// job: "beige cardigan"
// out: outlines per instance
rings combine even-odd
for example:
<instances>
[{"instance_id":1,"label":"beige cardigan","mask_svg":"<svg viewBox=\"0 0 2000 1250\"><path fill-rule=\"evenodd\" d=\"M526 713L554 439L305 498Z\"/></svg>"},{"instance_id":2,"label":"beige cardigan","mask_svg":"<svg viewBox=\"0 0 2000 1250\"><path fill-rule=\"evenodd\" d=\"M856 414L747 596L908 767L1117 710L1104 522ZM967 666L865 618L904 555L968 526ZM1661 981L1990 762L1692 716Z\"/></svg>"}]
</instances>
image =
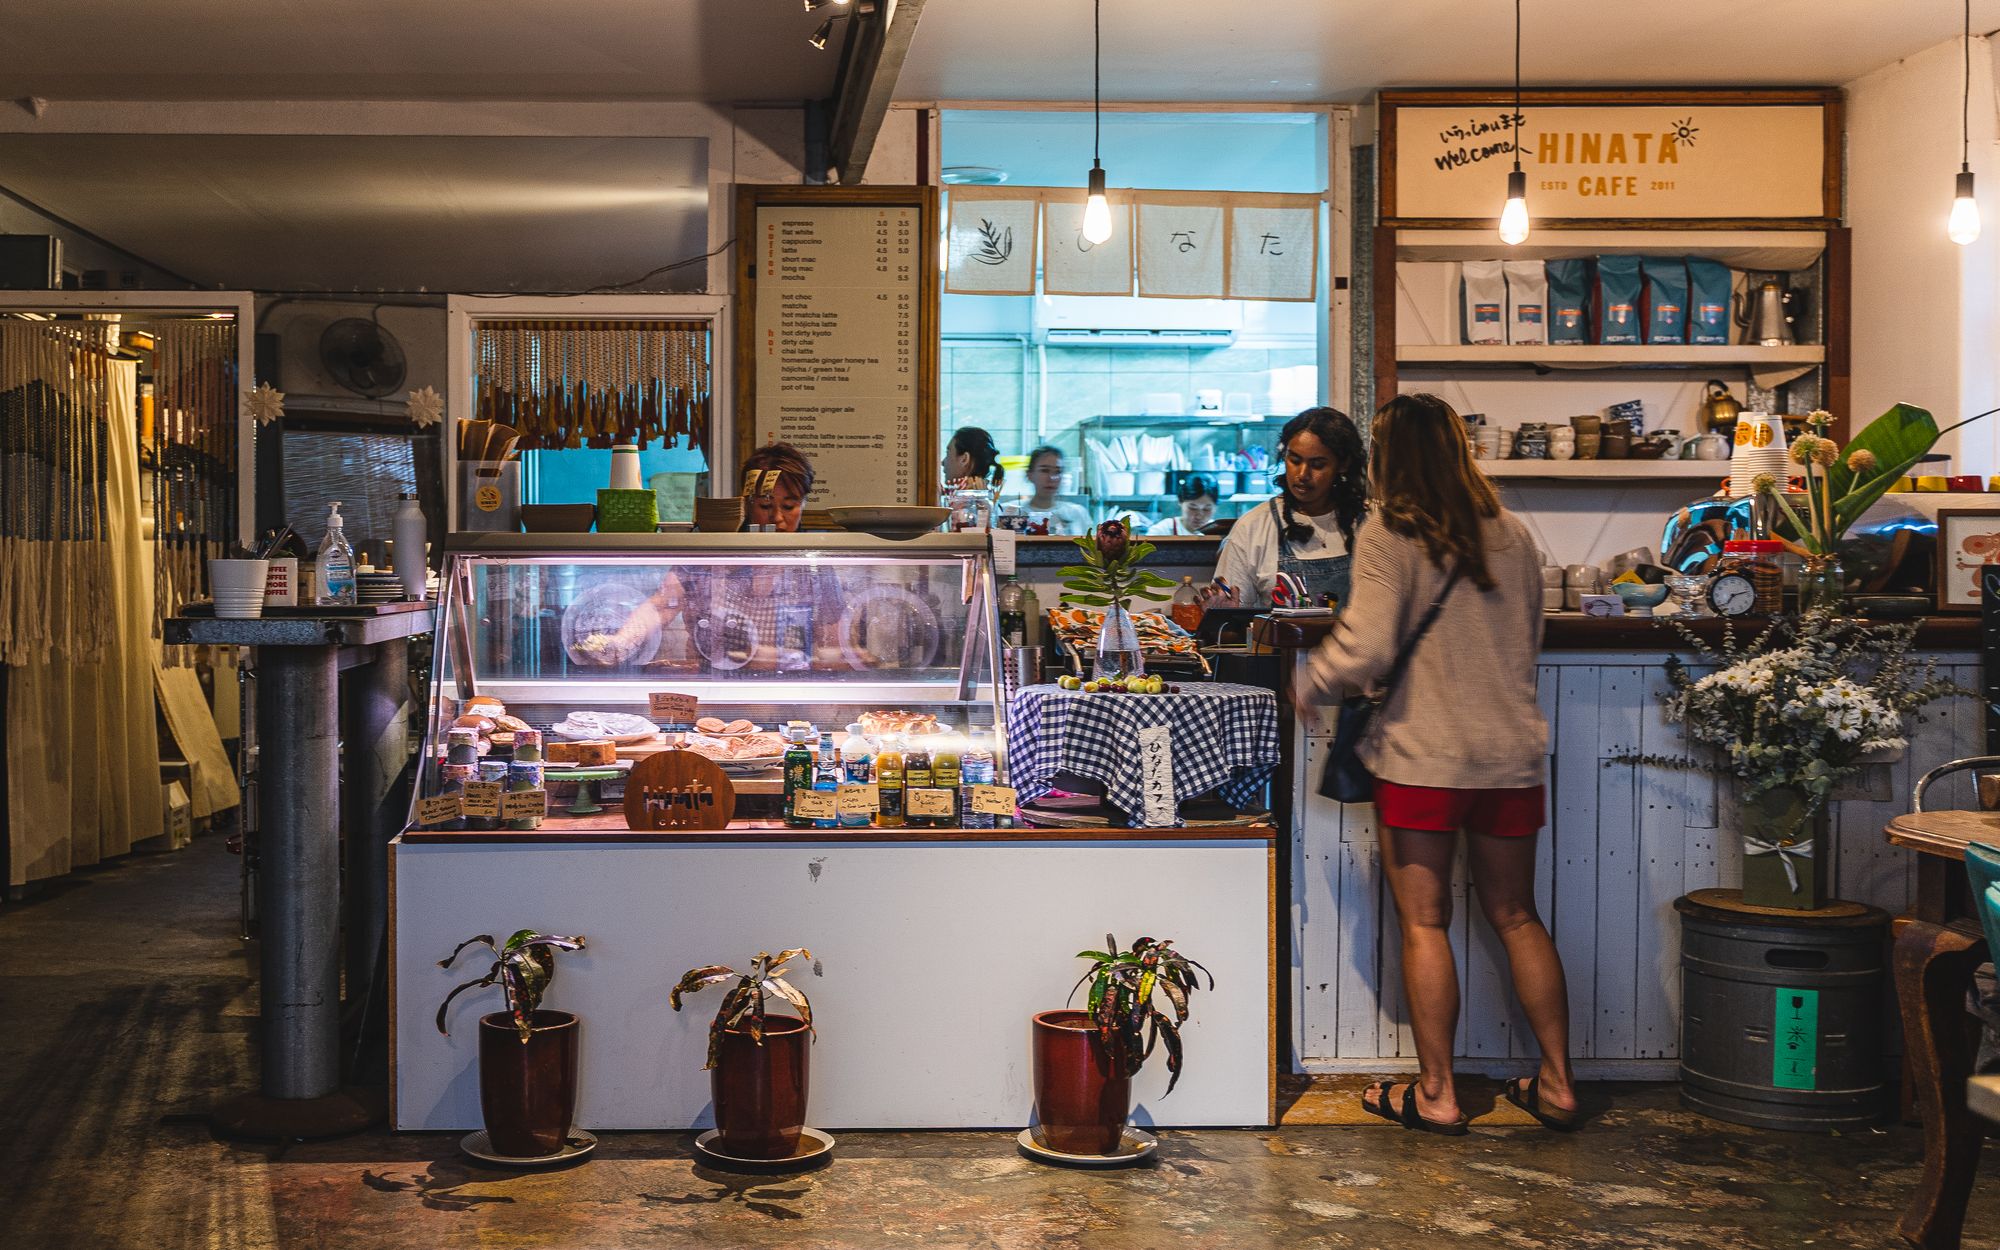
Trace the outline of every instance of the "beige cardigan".
<instances>
[{"instance_id":1,"label":"beige cardigan","mask_svg":"<svg viewBox=\"0 0 2000 1250\"><path fill-rule=\"evenodd\" d=\"M1405 785L1451 788L1522 788L1543 782L1549 730L1537 702L1536 675L1543 626L1539 553L1526 527L1506 510L1484 523L1485 560L1497 586L1482 593L1469 577L1460 579L1359 750L1361 759L1379 779ZM1374 686L1388 673L1397 651L1444 585L1447 573L1431 564L1418 541L1397 535L1371 516L1357 534L1349 602L1332 634L1306 659L1308 691L1326 703Z\"/></svg>"}]
</instances>

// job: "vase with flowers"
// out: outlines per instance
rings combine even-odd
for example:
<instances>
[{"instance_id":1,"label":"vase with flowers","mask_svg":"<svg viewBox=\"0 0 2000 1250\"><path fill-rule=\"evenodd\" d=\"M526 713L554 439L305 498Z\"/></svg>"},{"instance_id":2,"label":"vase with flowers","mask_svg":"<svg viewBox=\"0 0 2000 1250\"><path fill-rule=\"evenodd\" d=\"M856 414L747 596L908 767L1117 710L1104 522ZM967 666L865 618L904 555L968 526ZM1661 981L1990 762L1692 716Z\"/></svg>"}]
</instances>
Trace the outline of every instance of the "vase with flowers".
<instances>
[{"instance_id":1,"label":"vase with flowers","mask_svg":"<svg viewBox=\"0 0 2000 1250\"><path fill-rule=\"evenodd\" d=\"M1153 543L1133 541L1124 521L1114 519L1100 524L1094 532L1073 538L1085 562L1060 569L1067 602L1105 610L1096 653L1095 677L1135 676L1144 673L1143 653L1127 602L1135 598L1151 601L1168 600L1177 584L1138 566L1158 549Z\"/></svg>"}]
</instances>

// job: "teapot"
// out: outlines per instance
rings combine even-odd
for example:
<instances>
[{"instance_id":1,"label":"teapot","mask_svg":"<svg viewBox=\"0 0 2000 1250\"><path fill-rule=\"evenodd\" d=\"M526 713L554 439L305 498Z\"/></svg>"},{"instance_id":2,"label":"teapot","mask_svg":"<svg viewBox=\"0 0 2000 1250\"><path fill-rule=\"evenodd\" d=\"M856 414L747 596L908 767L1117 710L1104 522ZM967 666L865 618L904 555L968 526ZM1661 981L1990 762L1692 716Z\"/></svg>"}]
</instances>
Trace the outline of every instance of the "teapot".
<instances>
[{"instance_id":1,"label":"teapot","mask_svg":"<svg viewBox=\"0 0 2000 1250\"><path fill-rule=\"evenodd\" d=\"M1705 383L1705 388L1697 408L1697 423L1702 427L1713 430L1733 426L1742 410L1742 405L1736 400L1722 381L1712 379Z\"/></svg>"},{"instance_id":2,"label":"teapot","mask_svg":"<svg viewBox=\"0 0 2000 1250\"><path fill-rule=\"evenodd\" d=\"M1729 437L1716 430L1711 430L1686 441L1680 449L1680 458L1688 460L1727 460L1731 458L1732 446Z\"/></svg>"}]
</instances>

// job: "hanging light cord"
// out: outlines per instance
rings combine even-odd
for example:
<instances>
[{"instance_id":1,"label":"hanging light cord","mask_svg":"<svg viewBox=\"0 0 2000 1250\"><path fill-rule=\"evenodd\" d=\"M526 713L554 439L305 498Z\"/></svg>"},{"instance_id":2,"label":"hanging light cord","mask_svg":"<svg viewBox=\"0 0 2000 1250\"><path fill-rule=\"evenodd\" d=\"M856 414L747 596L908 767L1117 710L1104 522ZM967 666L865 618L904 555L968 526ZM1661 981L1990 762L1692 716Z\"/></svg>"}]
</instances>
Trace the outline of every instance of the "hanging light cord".
<instances>
[{"instance_id":1,"label":"hanging light cord","mask_svg":"<svg viewBox=\"0 0 2000 1250\"><path fill-rule=\"evenodd\" d=\"M1964 11L1964 71L1962 99L1962 171L1969 170L1969 107L1970 85L1970 10L1971 0L1965 0Z\"/></svg>"},{"instance_id":2,"label":"hanging light cord","mask_svg":"<svg viewBox=\"0 0 2000 1250\"><path fill-rule=\"evenodd\" d=\"M1093 166L1101 164L1101 0L1093 0Z\"/></svg>"},{"instance_id":3,"label":"hanging light cord","mask_svg":"<svg viewBox=\"0 0 2000 1250\"><path fill-rule=\"evenodd\" d=\"M1514 110L1511 122L1513 145L1513 168L1520 171L1520 159L1519 128L1521 119L1521 0L1515 0L1514 61ZM1966 0L1969 9L1970 0Z\"/></svg>"}]
</instances>

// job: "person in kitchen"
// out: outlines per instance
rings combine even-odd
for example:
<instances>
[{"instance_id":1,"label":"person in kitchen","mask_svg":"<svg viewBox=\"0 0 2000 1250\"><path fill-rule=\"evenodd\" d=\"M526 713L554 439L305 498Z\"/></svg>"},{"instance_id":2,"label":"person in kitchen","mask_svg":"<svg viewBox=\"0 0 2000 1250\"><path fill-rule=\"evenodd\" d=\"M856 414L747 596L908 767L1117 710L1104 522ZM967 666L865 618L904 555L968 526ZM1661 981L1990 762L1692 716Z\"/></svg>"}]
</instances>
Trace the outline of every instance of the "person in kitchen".
<instances>
[{"instance_id":1,"label":"person in kitchen","mask_svg":"<svg viewBox=\"0 0 2000 1250\"><path fill-rule=\"evenodd\" d=\"M1027 475L1032 491L1030 498L1010 507L1009 512L1026 515L1032 519L1045 517L1048 534L1075 536L1092 532L1094 524L1089 512L1078 503L1061 501L1058 497L1066 473L1062 450L1050 445L1037 446L1030 454Z\"/></svg>"},{"instance_id":2,"label":"person in kitchen","mask_svg":"<svg viewBox=\"0 0 2000 1250\"><path fill-rule=\"evenodd\" d=\"M1149 536L1167 536L1172 537L1199 536L1214 519L1218 501L1216 484L1210 476L1197 473L1184 477L1175 491L1179 506L1177 514L1154 522L1146 531Z\"/></svg>"},{"instance_id":3,"label":"person in kitchen","mask_svg":"<svg viewBox=\"0 0 2000 1250\"><path fill-rule=\"evenodd\" d=\"M1345 603L1349 596L1353 539L1368 507L1367 460L1358 430L1349 417L1330 407L1313 407L1298 414L1281 429L1278 449L1284 472L1276 479L1280 494L1235 521L1221 551L1214 583L1203 593L1206 606L1267 608L1271 603L1273 588L1280 573L1292 574L1305 585L1305 604Z\"/></svg>"},{"instance_id":4,"label":"person in kitchen","mask_svg":"<svg viewBox=\"0 0 2000 1250\"><path fill-rule=\"evenodd\" d=\"M775 526L777 532L797 532L800 528L804 503L813 485L815 474L809 459L793 445L785 442L773 442L753 453L743 464L743 479L747 487L754 472L760 478L773 471L778 475L770 489L746 495L744 527L748 529L767 524Z\"/></svg>"}]
</instances>

